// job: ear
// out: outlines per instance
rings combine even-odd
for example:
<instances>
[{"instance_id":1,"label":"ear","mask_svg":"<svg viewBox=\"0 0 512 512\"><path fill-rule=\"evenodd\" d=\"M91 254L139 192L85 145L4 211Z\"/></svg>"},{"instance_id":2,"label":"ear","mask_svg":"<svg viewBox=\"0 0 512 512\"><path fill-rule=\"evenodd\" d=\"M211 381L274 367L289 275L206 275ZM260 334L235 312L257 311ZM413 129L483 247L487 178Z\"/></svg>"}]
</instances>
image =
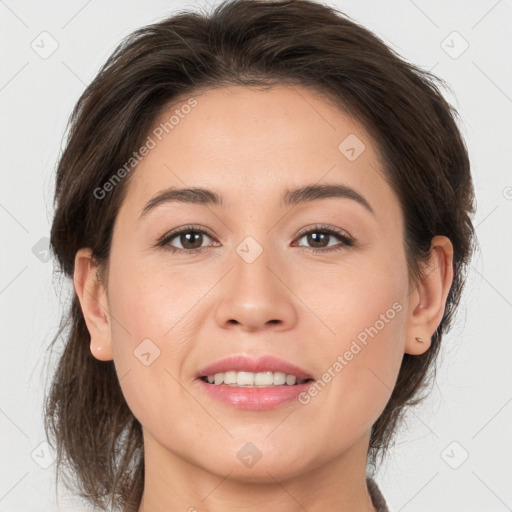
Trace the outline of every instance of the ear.
<instances>
[{"instance_id":1,"label":"ear","mask_svg":"<svg viewBox=\"0 0 512 512\"><path fill-rule=\"evenodd\" d=\"M409 298L409 313L405 353L416 355L426 352L430 346L432 336L438 327L444 314L447 297L453 281L453 246L450 240L444 236L437 236L432 239L429 262L425 270L425 275L413 290ZM423 342L416 340L418 336Z\"/></svg>"},{"instance_id":2,"label":"ear","mask_svg":"<svg viewBox=\"0 0 512 512\"><path fill-rule=\"evenodd\" d=\"M94 262L92 256L92 250L88 248L84 248L77 251L75 258L74 273L74 286L91 339L90 348L92 355L99 360L106 361L113 359L113 354L111 340L111 329L106 290L104 284L100 282L97 275L98 267Z\"/></svg>"}]
</instances>

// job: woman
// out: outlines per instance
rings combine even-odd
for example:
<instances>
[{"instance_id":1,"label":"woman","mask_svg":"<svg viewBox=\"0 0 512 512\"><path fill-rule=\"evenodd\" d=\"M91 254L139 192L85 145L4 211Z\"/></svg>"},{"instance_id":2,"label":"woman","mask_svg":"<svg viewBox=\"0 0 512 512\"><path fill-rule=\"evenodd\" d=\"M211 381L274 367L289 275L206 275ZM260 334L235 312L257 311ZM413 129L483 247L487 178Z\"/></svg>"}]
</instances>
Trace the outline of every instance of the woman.
<instances>
[{"instance_id":1,"label":"woman","mask_svg":"<svg viewBox=\"0 0 512 512\"><path fill-rule=\"evenodd\" d=\"M56 178L56 209L51 236L52 250L75 289L69 313L70 328L46 404L46 432L56 443L60 468L67 469L80 495L102 510L157 511L299 510L368 512L389 510L374 478L407 407L418 402L459 302L474 244L474 196L467 151L455 120L457 113L443 98L432 75L404 61L373 34L333 8L308 0L239 0L219 4L211 15L185 11L133 33L115 51L76 104Z\"/></svg>"}]
</instances>

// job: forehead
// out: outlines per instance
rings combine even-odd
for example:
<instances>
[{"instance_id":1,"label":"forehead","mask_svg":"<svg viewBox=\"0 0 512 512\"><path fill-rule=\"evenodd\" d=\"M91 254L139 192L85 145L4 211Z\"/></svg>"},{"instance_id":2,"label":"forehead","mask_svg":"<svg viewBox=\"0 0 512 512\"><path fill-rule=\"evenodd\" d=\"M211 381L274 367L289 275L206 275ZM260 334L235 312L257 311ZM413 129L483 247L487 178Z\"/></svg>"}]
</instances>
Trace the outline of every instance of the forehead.
<instances>
[{"instance_id":1,"label":"forehead","mask_svg":"<svg viewBox=\"0 0 512 512\"><path fill-rule=\"evenodd\" d=\"M151 148L138 164L130 181L128 195L131 199L123 206L140 213L149 199L158 192L171 186L208 188L223 194L222 206L228 208L237 205L274 201L277 207L282 206L282 191L315 183L339 183L359 191L372 203L397 201L382 174L382 165L376 145L360 123L328 102L319 94L307 88L295 86L276 86L264 91L260 88L235 86L208 90L192 96L182 96L179 101L174 101L156 120L148 136Z\"/></svg>"}]
</instances>

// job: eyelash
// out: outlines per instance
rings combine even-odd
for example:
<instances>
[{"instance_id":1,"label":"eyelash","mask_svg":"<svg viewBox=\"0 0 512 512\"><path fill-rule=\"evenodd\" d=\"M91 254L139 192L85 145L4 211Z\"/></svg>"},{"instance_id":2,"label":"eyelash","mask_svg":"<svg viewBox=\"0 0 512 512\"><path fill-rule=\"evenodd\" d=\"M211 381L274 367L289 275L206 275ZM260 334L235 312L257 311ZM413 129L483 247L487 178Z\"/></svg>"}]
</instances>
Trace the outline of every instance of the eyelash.
<instances>
[{"instance_id":1,"label":"eyelash","mask_svg":"<svg viewBox=\"0 0 512 512\"><path fill-rule=\"evenodd\" d=\"M299 234L296 239L300 239L310 233L318 232L335 236L341 240L343 245L326 248L312 248L301 246L303 248L316 253L337 251L354 246L355 241L343 231L322 225L316 225L311 228ZM169 245L169 242L181 234L191 232L204 234L213 239L214 237L200 227L193 225L188 225L163 235L157 242L155 246L164 249L173 253L182 252L195 254L199 253L208 248L208 246L194 249L180 249Z\"/></svg>"}]
</instances>

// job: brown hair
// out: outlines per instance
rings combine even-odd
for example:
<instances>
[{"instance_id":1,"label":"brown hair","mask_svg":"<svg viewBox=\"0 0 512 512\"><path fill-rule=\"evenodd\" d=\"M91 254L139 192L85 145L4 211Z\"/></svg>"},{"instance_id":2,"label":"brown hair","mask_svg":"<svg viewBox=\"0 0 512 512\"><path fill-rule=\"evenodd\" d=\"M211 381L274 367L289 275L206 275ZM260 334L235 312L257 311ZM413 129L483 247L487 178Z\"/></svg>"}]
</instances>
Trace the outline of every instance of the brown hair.
<instances>
[{"instance_id":1,"label":"brown hair","mask_svg":"<svg viewBox=\"0 0 512 512\"><path fill-rule=\"evenodd\" d=\"M65 277L73 279L75 253L82 247L90 247L96 260L107 269L113 226L131 174L122 179L104 199L98 199L93 191L105 184L143 142L156 119L170 103L209 88L231 85L267 87L277 84L309 86L359 121L374 140L384 164L384 174L399 198L405 221L404 240L410 277L416 281L422 274L422 263L428 259L432 237L445 234L454 246L454 279L447 300L444 316L432 338L431 348L422 355L404 355L396 385L385 408L372 429L367 463L372 467L387 451L405 409L425 398L419 394L425 389L438 353L442 336L449 328L460 299L474 245L475 234L471 219L476 207L467 150L456 123L457 113L444 99L437 84L446 85L443 80L406 62L372 33L332 7L308 0L228 0L215 7L212 13L182 12L132 33L115 50L77 102L69 122L68 138L56 172L56 210L51 231L51 246ZM75 293L53 343L64 332L65 342L45 404L45 427L48 438L57 441L57 482L61 468L68 467L77 493L104 511L108 506L137 511L142 496L144 479L142 428L123 398L113 361L97 361L89 351L90 337Z\"/></svg>"}]
</instances>

